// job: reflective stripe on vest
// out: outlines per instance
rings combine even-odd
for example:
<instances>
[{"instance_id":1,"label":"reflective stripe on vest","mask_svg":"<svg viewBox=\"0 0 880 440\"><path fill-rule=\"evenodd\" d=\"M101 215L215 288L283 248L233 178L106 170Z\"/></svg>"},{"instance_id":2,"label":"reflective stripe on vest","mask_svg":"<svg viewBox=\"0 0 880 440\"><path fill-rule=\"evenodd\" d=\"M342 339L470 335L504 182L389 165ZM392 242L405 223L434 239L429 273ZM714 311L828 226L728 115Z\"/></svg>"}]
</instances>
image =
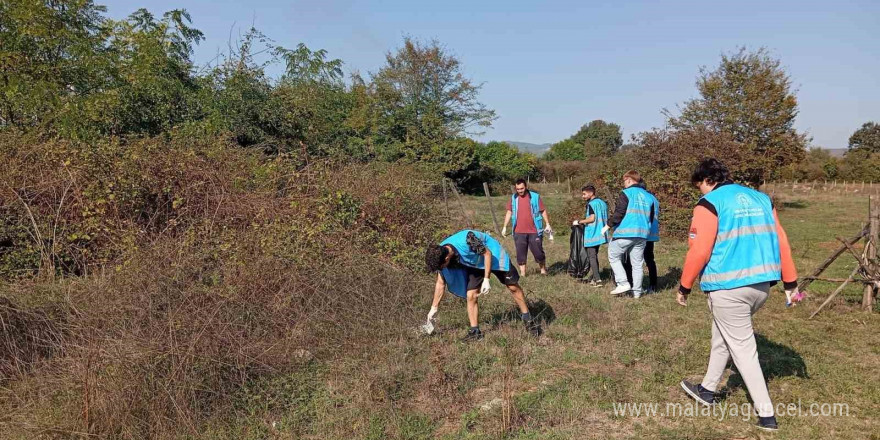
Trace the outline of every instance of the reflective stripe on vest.
<instances>
[{"instance_id":1,"label":"reflective stripe on vest","mask_svg":"<svg viewBox=\"0 0 880 440\"><path fill-rule=\"evenodd\" d=\"M650 232L650 214L653 198L648 192L641 188L636 186L632 186L623 190L628 199L626 214L615 230L613 236L615 238L638 238L647 239Z\"/></svg>"},{"instance_id":2,"label":"reflective stripe on vest","mask_svg":"<svg viewBox=\"0 0 880 440\"><path fill-rule=\"evenodd\" d=\"M607 204L602 200L598 198L595 198L588 203L588 207L592 207L595 218L594 222L586 225L584 229L584 247L595 247L607 243L606 235L601 233L602 228L607 224Z\"/></svg>"},{"instance_id":3,"label":"reflective stripe on vest","mask_svg":"<svg viewBox=\"0 0 880 440\"><path fill-rule=\"evenodd\" d=\"M775 219L773 215L772 204L768 196L755 190L736 184L726 184L715 189L703 197L715 207L718 217L718 230L711 257L704 270L700 282L701 289L705 291L726 290L764 282L778 281L781 277L781 260Z\"/></svg>"},{"instance_id":4,"label":"reflective stripe on vest","mask_svg":"<svg viewBox=\"0 0 880 440\"><path fill-rule=\"evenodd\" d=\"M538 236L543 236L543 217L540 210L540 194L529 190L530 198L530 207L533 220ZM518 205L517 194L513 194L511 199L512 221L513 232L516 232L517 215Z\"/></svg>"},{"instance_id":5,"label":"reflective stripe on vest","mask_svg":"<svg viewBox=\"0 0 880 440\"><path fill-rule=\"evenodd\" d=\"M761 265L731 271L722 273L707 274L703 274L701 281L708 282L723 282L775 272L781 272L781 264L763 264Z\"/></svg>"}]
</instances>

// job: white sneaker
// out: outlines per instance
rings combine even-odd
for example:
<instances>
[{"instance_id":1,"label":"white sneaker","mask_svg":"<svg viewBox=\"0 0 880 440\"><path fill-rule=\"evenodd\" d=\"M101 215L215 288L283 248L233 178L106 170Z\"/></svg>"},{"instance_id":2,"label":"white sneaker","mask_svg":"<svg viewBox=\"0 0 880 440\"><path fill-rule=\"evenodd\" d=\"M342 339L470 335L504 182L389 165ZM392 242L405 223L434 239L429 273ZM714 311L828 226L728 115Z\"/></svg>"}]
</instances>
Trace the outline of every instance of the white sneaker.
<instances>
[{"instance_id":1,"label":"white sneaker","mask_svg":"<svg viewBox=\"0 0 880 440\"><path fill-rule=\"evenodd\" d=\"M618 285L615 289L610 292L611 295L619 295L627 292L631 290L631 286L627 283L628 284L622 284Z\"/></svg>"}]
</instances>

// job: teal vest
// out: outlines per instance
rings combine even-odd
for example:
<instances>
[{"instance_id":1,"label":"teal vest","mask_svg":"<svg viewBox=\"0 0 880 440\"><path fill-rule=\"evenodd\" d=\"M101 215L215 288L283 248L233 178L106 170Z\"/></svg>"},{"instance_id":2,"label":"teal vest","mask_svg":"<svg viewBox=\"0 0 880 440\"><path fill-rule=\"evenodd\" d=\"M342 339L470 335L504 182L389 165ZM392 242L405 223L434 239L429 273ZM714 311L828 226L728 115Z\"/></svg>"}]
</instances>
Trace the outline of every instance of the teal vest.
<instances>
[{"instance_id":1,"label":"teal vest","mask_svg":"<svg viewBox=\"0 0 880 440\"><path fill-rule=\"evenodd\" d=\"M736 184L728 184L717 188L703 197L715 207L718 215L718 231L714 247L709 261L703 271L700 286L703 291L730 289L766 282L781 280L781 260L777 227L770 198L766 195L755 190Z\"/></svg>"},{"instance_id":2,"label":"teal vest","mask_svg":"<svg viewBox=\"0 0 880 440\"><path fill-rule=\"evenodd\" d=\"M650 233L650 213L653 197L648 192L641 188L634 186L623 190L628 199L628 203L626 213L621 222L617 227L613 235L614 238L638 238L647 239Z\"/></svg>"},{"instance_id":3,"label":"teal vest","mask_svg":"<svg viewBox=\"0 0 880 440\"><path fill-rule=\"evenodd\" d=\"M584 232L584 247L595 247L607 243L606 235L601 232L602 228L607 224L607 204L602 200L598 198L593 198L588 204L592 209L595 216L595 222L585 225Z\"/></svg>"},{"instance_id":4,"label":"teal vest","mask_svg":"<svg viewBox=\"0 0 880 440\"><path fill-rule=\"evenodd\" d=\"M458 252L460 265L478 269L485 269L485 259L483 255L474 253L467 243L467 236L471 231L484 243L492 255L491 266L491 271L508 271L510 267L510 260L507 253L499 242L487 233L467 229L457 232L440 243L441 246L450 245ZM458 297L466 298L467 286L467 272L461 268L447 268L442 269L441 273L449 291Z\"/></svg>"},{"instance_id":5,"label":"teal vest","mask_svg":"<svg viewBox=\"0 0 880 440\"><path fill-rule=\"evenodd\" d=\"M539 204L540 194L529 190L530 198L530 206L532 217L539 236L543 236L543 217L540 211ZM513 194L511 199L512 219L513 231L515 232L516 229L518 205L517 200L518 194Z\"/></svg>"},{"instance_id":6,"label":"teal vest","mask_svg":"<svg viewBox=\"0 0 880 440\"><path fill-rule=\"evenodd\" d=\"M660 242L659 228L659 224L660 210L659 202L655 195L649 192L648 194L652 197L653 208L654 210L653 221L651 224L649 234L647 240L651 242Z\"/></svg>"}]
</instances>

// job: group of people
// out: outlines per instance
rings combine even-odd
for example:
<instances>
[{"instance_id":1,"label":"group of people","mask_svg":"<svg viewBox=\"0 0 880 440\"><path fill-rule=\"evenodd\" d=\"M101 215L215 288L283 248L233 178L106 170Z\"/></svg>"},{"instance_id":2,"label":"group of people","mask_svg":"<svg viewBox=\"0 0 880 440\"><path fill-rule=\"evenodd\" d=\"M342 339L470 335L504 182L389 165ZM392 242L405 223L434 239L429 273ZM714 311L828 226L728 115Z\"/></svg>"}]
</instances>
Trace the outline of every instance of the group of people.
<instances>
[{"instance_id":1,"label":"group of people","mask_svg":"<svg viewBox=\"0 0 880 440\"><path fill-rule=\"evenodd\" d=\"M717 159L706 159L695 168L690 182L703 194L694 210L688 237L689 249L685 259L676 299L684 307L698 277L701 291L706 295L712 318L711 352L705 376L698 385L682 379L680 385L687 394L703 405L715 405L717 387L729 360L733 360L747 387L757 413L759 428L775 430L777 425L767 387L758 359L752 317L764 304L772 286L781 280L787 297L798 299L797 276L788 239L769 197L761 192L732 182L729 170ZM526 182L519 179L509 205L502 235L506 235L508 223L512 220L518 271L500 242L486 233L474 230L462 230L426 250L426 269L437 274L432 304L427 319L431 329L445 290L467 300L467 313L470 327L463 341L475 341L483 338L478 319L478 297L491 291L490 274L494 275L511 293L527 330L536 337L544 332L529 311L523 290L519 285L520 271L525 275L527 251L531 250L543 274L547 273L542 239L545 233L552 233L549 217L538 193L528 190ZM593 185L582 186L582 196L586 203L584 216L571 224L584 226L584 245L588 252L591 272L588 283L601 287L598 253L601 245L608 244L608 258L617 284L610 294L619 295L631 291L635 299L657 289L657 272L653 257L653 246L659 239L660 202L647 189L638 172L631 170L622 176L623 189L610 216L606 202L599 198ZM649 268L649 286L643 293L643 263Z\"/></svg>"}]
</instances>

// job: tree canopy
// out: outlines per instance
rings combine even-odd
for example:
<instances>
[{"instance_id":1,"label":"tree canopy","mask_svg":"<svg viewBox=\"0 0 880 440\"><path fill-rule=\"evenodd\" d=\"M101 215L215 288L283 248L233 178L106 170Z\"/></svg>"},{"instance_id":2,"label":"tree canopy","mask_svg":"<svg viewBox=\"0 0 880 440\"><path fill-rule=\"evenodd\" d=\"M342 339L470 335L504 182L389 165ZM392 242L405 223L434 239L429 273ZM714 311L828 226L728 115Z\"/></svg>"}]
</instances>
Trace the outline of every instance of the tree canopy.
<instances>
[{"instance_id":1,"label":"tree canopy","mask_svg":"<svg viewBox=\"0 0 880 440\"><path fill-rule=\"evenodd\" d=\"M850 151L855 150L861 150L876 153L880 153L880 124L873 122L866 122L857 130L849 137L848 147Z\"/></svg>"},{"instance_id":2,"label":"tree canopy","mask_svg":"<svg viewBox=\"0 0 880 440\"><path fill-rule=\"evenodd\" d=\"M720 64L714 71L702 67L696 84L700 97L686 102L677 118L666 111L670 127L679 129L699 127L730 134L733 140L742 144L751 153L754 160L761 162L760 173L752 181L771 177L773 170L781 166L798 161L804 157L807 136L794 130L794 120L798 113L797 99L791 85L791 79L778 59L774 58L763 48L750 52L744 47L734 53L722 55Z\"/></svg>"}]
</instances>

